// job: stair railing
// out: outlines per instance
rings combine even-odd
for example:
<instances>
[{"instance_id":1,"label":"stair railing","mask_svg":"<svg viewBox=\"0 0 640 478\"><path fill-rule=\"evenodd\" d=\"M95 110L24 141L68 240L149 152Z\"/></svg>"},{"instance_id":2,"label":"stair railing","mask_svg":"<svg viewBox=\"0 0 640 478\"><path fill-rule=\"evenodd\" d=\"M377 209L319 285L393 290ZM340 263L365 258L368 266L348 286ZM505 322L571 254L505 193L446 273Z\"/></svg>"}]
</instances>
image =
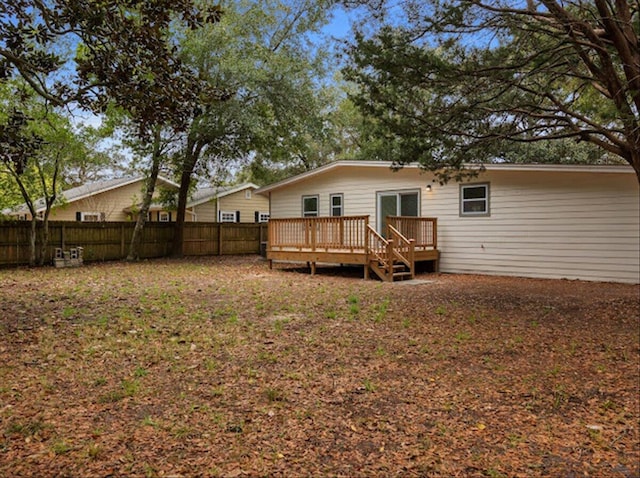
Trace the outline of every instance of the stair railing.
<instances>
[{"instance_id":1,"label":"stair railing","mask_svg":"<svg viewBox=\"0 0 640 478\"><path fill-rule=\"evenodd\" d=\"M388 229L388 236L394 245L391 252L393 257L391 263L392 266L396 259L404 264L409 270L412 280L415 276L415 240L407 238L396 229L396 228L389 224L387 227Z\"/></svg>"},{"instance_id":2,"label":"stair railing","mask_svg":"<svg viewBox=\"0 0 640 478\"><path fill-rule=\"evenodd\" d=\"M367 240L369 259L373 269L383 280L388 281L393 280L393 267L394 257L393 252L394 246L392 240L387 240L376 231L371 225L367 225Z\"/></svg>"},{"instance_id":3,"label":"stair railing","mask_svg":"<svg viewBox=\"0 0 640 478\"><path fill-rule=\"evenodd\" d=\"M383 264L387 265L389 261L388 252L388 241L376 231L371 225L367 225L368 241L369 251L374 258L379 262Z\"/></svg>"}]
</instances>

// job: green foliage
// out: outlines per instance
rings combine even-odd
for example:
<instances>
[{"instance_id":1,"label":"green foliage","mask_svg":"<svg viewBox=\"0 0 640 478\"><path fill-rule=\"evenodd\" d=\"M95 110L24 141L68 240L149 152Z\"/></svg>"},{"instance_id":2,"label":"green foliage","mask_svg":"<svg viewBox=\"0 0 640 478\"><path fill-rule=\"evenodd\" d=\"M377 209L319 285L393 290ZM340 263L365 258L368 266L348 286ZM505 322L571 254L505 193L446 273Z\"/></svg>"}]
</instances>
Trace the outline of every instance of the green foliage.
<instances>
[{"instance_id":1,"label":"green foliage","mask_svg":"<svg viewBox=\"0 0 640 478\"><path fill-rule=\"evenodd\" d=\"M0 203L0 209L31 201L35 204L39 198L55 201L61 190L92 179L98 179L100 170L111 163L110 159L99 150L98 144L101 138L92 127L82 128L73 125L67 117L50 109L28 86L20 82L4 83L0 82L0 103L3 111L20 112L25 121L21 124L18 137L12 139L1 135L0 143L6 148L0 158ZM0 130L12 122L10 115L0 113ZM25 141L29 138L38 138L38 148L30 148L20 141ZM5 154L10 148L22 150L18 157L11 154ZM7 145L13 141L12 146Z\"/></svg>"},{"instance_id":2,"label":"green foliage","mask_svg":"<svg viewBox=\"0 0 640 478\"><path fill-rule=\"evenodd\" d=\"M327 94L316 82L316 78L323 74L325 57L322 52L314 51L307 40L309 34L317 30L326 22L328 2L316 2L304 1L293 4L277 0L262 2L245 0L227 6L219 24L206 27L188 35L183 45L182 59L212 86L223 92L219 101L202 103L198 114L192 122L190 132L194 139L204 145L199 171L209 177L214 177L229 166L229 162L240 160L240 164L252 154L255 165L244 179L266 179L267 171L295 163L307 169L327 160L316 156L316 145L323 142L327 134L327 123L323 112Z\"/></svg>"},{"instance_id":3,"label":"green foliage","mask_svg":"<svg viewBox=\"0 0 640 478\"><path fill-rule=\"evenodd\" d=\"M181 44L181 59L214 94L199 95L197 105L192 108L176 168L180 181L173 249L173 255L182 256L183 230L188 192L193 174L212 179L225 172L261 156L267 164L294 161L308 162L308 145L311 139L323 134L325 124L322 117L315 72L321 70L323 60L308 42L308 34L321 26L326 18L329 1L316 2L308 0L292 3L276 0L261 2L245 0L228 4L219 23L186 33Z\"/></svg>"},{"instance_id":4,"label":"green foliage","mask_svg":"<svg viewBox=\"0 0 640 478\"><path fill-rule=\"evenodd\" d=\"M176 56L171 33L181 29L193 29L219 18L220 8L214 5L200 11L191 0L156 0L151 9L146 1L122 1L98 2L91 0L54 0L46 2L31 0L5 0L0 18L0 81L21 77L44 99L56 106L62 106L74 103L85 109L104 111L112 102L123 107L142 131L146 131L149 125L169 123L178 125L183 124L195 97L199 94L198 81Z\"/></svg>"},{"instance_id":5,"label":"green foliage","mask_svg":"<svg viewBox=\"0 0 640 478\"><path fill-rule=\"evenodd\" d=\"M639 56L640 12L624 1L598 8L591 2L568 5L527 2L527 6L506 0L486 3L432 0L427 2L406 2L404 21L384 22L370 35L359 32L349 50L350 60L344 74L359 87L352 99L365 116L370 141L362 154L372 157L394 161L399 165L418 160L425 168L436 171L442 181L462 179L468 172L462 171L464 163L495 161L562 162L604 162L614 158L631 163L640 175L640 65L633 59ZM386 8L384 2L368 2L377 13Z\"/></svg>"}]
</instances>

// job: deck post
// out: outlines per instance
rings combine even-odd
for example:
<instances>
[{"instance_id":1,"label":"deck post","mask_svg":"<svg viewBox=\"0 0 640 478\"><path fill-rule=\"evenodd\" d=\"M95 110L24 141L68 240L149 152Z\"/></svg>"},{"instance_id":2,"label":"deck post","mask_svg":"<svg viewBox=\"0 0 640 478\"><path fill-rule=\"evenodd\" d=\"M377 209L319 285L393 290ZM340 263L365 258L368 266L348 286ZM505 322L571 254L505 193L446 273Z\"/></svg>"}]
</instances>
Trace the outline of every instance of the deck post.
<instances>
[{"instance_id":1,"label":"deck post","mask_svg":"<svg viewBox=\"0 0 640 478\"><path fill-rule=\"evenodd\" d=\"M386 281L393 282L394 262L394 257L393 253L394 247L394 243L393 239L389 239L386 248L386 252L388 268L387 274ZM387 230L387 235L389 238L388 228Z\"/></svg>"},{"instance_id":2,"label":"deck post","mask_svg":"<svg viewBox=\"0 0 640 478\"><path fill-rule=\"evenodd\" d=\"M437 218L433 218L432 221L432 235L433 237L432 242L432 246L434 250L437 250Z\"/></svg>"},{"instance_id":3,"label":"deck post","mask_svg":"<svg viewBox=\"0 0 640 478\"><path fill-rule=\"evenodd\" d=\"M311 275L315 275L316 271L316 262L312 262L310 263L311 267Z\"/></svg>"}]
</instances>

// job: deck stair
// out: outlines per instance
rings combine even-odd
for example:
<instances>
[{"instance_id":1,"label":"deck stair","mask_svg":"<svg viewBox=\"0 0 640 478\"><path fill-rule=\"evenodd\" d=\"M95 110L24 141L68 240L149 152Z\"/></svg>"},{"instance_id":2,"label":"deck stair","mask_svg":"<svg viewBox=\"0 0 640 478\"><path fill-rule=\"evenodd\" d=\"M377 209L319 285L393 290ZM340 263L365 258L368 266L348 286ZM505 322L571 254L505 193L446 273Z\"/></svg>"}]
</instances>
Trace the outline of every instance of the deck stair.
<instances>
[{"instance_id":1,"label":"deck stair","mask_svg":"<svg viewBox=\"0 0 640 478\"><path fill-rule=\"evenodd\" d=\"M414 274L405 264L399 263L401 264L394 264L392 276L393 276L393 281L399 280L412 279L414 278Z\"/></svg>"},{"instance_id":2,"label":"deck stair","mask_svg":"<svg viewBox=\"0 0 640 478\"><path fill-rule=\"evenodd\" d=\"M392 226L388 226L388 230L387 239L378 234L372 227L368 226L369 260L369 267L378 277L384 281L391 282L399 280L412 279L415 277L414 243L412 239L407 239Z\"/></svg>"}]
</instances>

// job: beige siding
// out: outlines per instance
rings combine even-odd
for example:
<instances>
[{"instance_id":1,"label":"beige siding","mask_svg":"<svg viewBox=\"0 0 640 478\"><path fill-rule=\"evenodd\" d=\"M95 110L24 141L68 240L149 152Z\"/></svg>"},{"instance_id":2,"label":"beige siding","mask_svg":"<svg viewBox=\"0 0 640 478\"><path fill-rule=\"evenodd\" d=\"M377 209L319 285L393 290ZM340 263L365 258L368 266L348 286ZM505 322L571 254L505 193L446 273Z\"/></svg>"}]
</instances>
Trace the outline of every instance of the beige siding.
<instances>
[{"instance_id":1,"label":"beige siding","mask_svg":"<svg viewBox=\"0 0 640 478\"><path fill-rule=\"evenodd\" d=\"M246 190L242 190L235 193L224 196L219 199L220 203L220 210L232 212L239 211L240 213L240 222L245 223L251 223L255 222L255 212L269 212L269 203L268 199L261 195L257 195L252 190L250 199L245 196Z\"/></svg>"},{"instance_id":2,"label":"beige siding","mask_svg":"<svg viewBox=\"0 0 640 478\"><path fill-rule=\"evenodd\" d=\"M195 220L199 222L217 222L217 216L216 199L213 199L205 203L200 204L191 208L195 214Z\"/></svg>"},{"instance_id":3,"label":"beige siding","mask_svg":"<svg viewBox=\"0 0 640 478\"><path fill-rule=\"evenodd\" d=\"M495 171L484 174L479 180L490 182L491 216L475 218L459 217L459 199L458 186L436 187L432 194L433 209L437 211L439 242L442 253L441 267L443 271L458 272L476 272L534 277L545 277L592 280L610 280L636 283L640 281L640 260L638 186L633 174L609 174L528 172L524 173Z\"/></svg>"},{"instance_id":4,"label":"beige siding","mask_svg":"<svg viewBox=\"0 0 640 478\"><path fill-rule=\"evenodd\" d=\"M271 217L300 217L302 213L301 199L303 195L319 195L321 216L329 215L329 194L343 193L345 215L369 215L373 226L376 221L376 192L420 188L420 215L438 218L438 245L441 252L440 271L446 272L478 273L536 277L613 281L640 283L640 212L638 186L635 174L617 173L521 171L487 171L471 182L488 182L490 186L490 217L461 217L459 213L459 184L453 183L443 186L434 183L431 193L424 189L430 177L413 168L394 173L386 168L355 167L345 166L311 177L287 187L271 191Z\"/></svg>"},{"instance_id":5,"label":"beige siding","mask_svg":"<svg viewBox=\"0 0 640 478\"><path fill-rule=\"evenodd\" d=\"M314 177L286 188L272 192L271 211L272 217L302 217L302 195L319 195L320 216L328 216L330 212L330 195L335 194L343 194L344 215L369 215L372 226L376 227L376 204L378 192L390 191L419 190L421 198L425 195L423 189L428 181L428 177L414 170L404 169L394 173L385 168L341 168L336 172Z\"/></svg>"},{"instance_id":6,"label":"beige siding","mask_svg":"<svg viewBox=\"0 0 640 478\"><path fill-rule=\"evenodd\" d=\"M142 198L142 181L137 182L98 194L54 208L51 215L51 220L61 220L76 221L76 212L95 212L104 213L107 221L124 221L128 220L128 216L123 210L128 207L141 202Z\"/></svg>"}]
</instances>

